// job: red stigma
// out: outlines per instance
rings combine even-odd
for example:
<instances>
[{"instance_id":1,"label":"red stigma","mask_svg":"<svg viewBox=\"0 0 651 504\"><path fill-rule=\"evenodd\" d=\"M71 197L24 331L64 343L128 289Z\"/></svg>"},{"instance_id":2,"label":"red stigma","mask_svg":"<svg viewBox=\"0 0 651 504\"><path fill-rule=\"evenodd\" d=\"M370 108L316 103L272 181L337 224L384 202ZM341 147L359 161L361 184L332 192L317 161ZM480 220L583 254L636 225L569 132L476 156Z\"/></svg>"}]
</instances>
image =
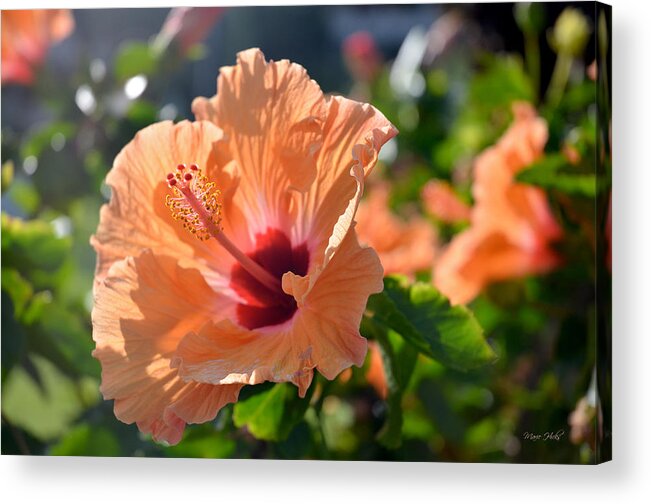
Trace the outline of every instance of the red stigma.
<instances>
[{"instance_id":1,"label":"red stigma","mask_svg":"<svg viewBox=\"0 0 651 504\"><path fill-rule=\"evenodd\" d=\"M168 182L169 186L175 186L177 184L177 180L173 178L171 179L169 179Z\"/></svg>"},{"instance_id":2,"label":"red stigma","mask_svg":"<svg viewBox=\"0 0 651 504\"><path fill-rule=\"evenodd\" d=\"M190 181L193 177L191 173L186 173L184 177L184 178L186 181Z\"/></svg>"},{"instance_id":3,"label":"red stigma","mask_svg":"<svg viewBox=\"0 0 651 504\"><path fill-rule=\"evenodd\" d=\"M182 171L186 169L187 168L185 164L180 164L177 166L177 170Z\"/></svg>"},{"instance_id":4,"label":"red stigma","mask_svg":"<svg viewBox=\"0 0 651 504\"><path fill-rule=\"evenodd\" d=\"M170 180L174 178L174 174L172 173L168 173L167 175L167 179Z\"/></svg>"},{"instance_id":5,"label":"red stigma","mask_svg":"<svg viewBox=\"0 0 651 504\"><path fill-rule=\"evenodd\" d=\"M196 171L199 169L197 164L191 164L190 167L191 170Z\"/></svg>"}]
</instances>

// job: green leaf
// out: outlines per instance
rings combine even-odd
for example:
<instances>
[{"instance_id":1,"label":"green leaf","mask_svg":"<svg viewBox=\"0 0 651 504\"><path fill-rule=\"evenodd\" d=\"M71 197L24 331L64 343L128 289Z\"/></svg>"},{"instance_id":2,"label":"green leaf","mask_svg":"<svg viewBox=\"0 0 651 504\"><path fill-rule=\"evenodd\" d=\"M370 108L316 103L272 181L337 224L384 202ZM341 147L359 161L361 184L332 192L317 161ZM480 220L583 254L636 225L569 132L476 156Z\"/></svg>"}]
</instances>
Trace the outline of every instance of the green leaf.
<instances>
[{"instance_id":1,"label":"green leaf","mask_svg":"<svg viewBox=\"0 0 651 504\"><path fill-rule=\"evenodd\" d=\"M266 383L251 388L246 394L242 394L234 407L233 422L238 427L245 427L258 439L273 441L281 441L286 439L294 426L302 420L308 407L313 387L309 388L305 399L298 398L297 388L287 383L274 384Z\"/></svg>"},{"instance_id":2,"label":"green leaf","mask_svg":"<svg viewBox=\"0 0 651 504\"><path fill-rule=\"evenodd\" d=\"M56 444L50 449L50 455L59 456L119 456L121 452L118 440L114 434L109 430L100 426L92 426L88 424L81 424L69 432Z\"/></svg>"},{"instance_id":3,"label":"green leaf","mask_svg":"<svg viewBox=\"0 0 651 504\"><path fill-rule=\"evenodd\" d=\"M30 326L39 319L45 305L50 304L52 296L50 291L42 291L34 294L32 286L18 271L12 268L2 268L2 287L3 291L7 292L11 298L14 308L14 317L22 324L26 326Z\"/></svg>"},{"instance_id":4,"label":"green leaf","mask_svg":"<svg viewBox=\"0 0 651 504\"><path fill-rule=\"evenodd\" d=\"M65 308L57 302L44 303L40 308L40 318L38 326L38 335L33 335L30 341L32 350L50 358L61 370L73 376L79 374L91 376L99 378L100 372L99 362L94 359L89 358L94 347L94 343L89 336L89 329L82 323L83 319L69 309Z\"/></svg>"},{"instance_id":5,"label":"green leaf","mask_svg":"<svg viewBox=\"0 0 651 504\"><path fill-rule=\"evenodd\" d=\"M417 349L411 345L407 344L403 338L390 328L388 331L378 330L374 332L375 337L379 344L383 362L383 366L387 383L387 392L388 416L384 425L378 434L378 441L386 447L392 449L398 448L402 443L403 412L402 403L403 396L414 370L418 354Z\"/></svg>"},{"instance_id":6,"label":"green leaf","mask_svg":"<svg viewBox=\"0 0 651 504\"><path fill-rule=\"evenodd\" d=\"M478 105L483 113L487 113L492 109L503 107L510 107L512 102L518 100L533 101L534 95L533 87L530 80L525 71L521 60L514 56L495 57L487 56L489 58L486 71L478 74L473 78L470 85L469 96L472 105Z\"/></svg>"},{"instance_id":7,"label":"green leaf","mask_svg":"<svg viewBox=\"0 0 651 504\"><path fill-rule=\"evenodd\" d=\"M236 442L223 431L217 431L213 423L208 423L202 425L189 427L181 443L177 445L165 447L163 450L167 456L187 458L227 458L233 454L236 448Z\"/></svg>"},{"instance_id":8,"label":"green leaf","mask_svg":"<svg viewBox=\"0 0 651 504\"><path fill-rule=\"evenodd\" d=\"M385 291L370 297L368 309L372 311L374 321L394 330L421 352L454 369L465 371L483 366L493 362L496 358L495 354L484 338L483 330L470 310L463 306L451 306L448 300L430 284L419 282L410 285L407 278L398 276L385 277Z\"/></svg>"},{"instance_id":9,"label":"green leaf","mask_svg":"<svg viewBox=\"0 0 651 504\"><path fill-rule=\"evenodd\" d=\"M31 301L24 313L21 320L25 325L30 326L40 319L46 306L52 302L52 296L51 292L46 290L36 293L31 299Z\"/></svg>"},{"instance_id":10,"label":"green leaf","mask_svg":"<svg viewBox=\"0 0 651 504\"><path fill-rule=\"evenodd\" d=\"M56 271L66 258L71 246L69 238L57 238L51 225L41 220L35 220L25 221L2 213L2 242L3 264L20 264L22 272L38 270Z\"/></svg>"},{"instance_id":11,"label":"green leaf","mask_svg":"<svg viewBox=\"0 0 651 504\"><path fill-rule=\"evenodd\" d=\"M152 75L156 70L158 62L155 54L146 43L138 42L132 42L124 44L120 49L115 59L114 68L115 75L117 79L122 81L139 74Z\"/></svg>"},{"instance_id":12,"label":"green leaf","mask_svg":"<svg viewBox=\"0 0 651 504\"><path fill-rule=\"evenodd\" d=\"M24 359L26 348L26 339L24 327L16 321L14 303L11 297L3 287L2 292L1 331L2 335L1 368L1 381L3 388L10 372L18 363Z\"/></svg>"},{"instance_id":13,"label":"green leaf","mask_svg":"<svg viewBox=\"0 0 651 504\"><path fill-rule=\"evenodd\" d=\"M516 180L520 182L540 187L546 190L557 190L569 195L590 197L588 198L595 198L597 191L597 181L594 173L577 173L572 165L560 154L547 156L541 160L534 163L516 175Z\"/></svg>"},{"instance_id":14,"label":"green leaf","mask_svg":"<svg viewBox=\"0 0 651 504\"><path fill-rule=\"evenodd\" d=\"M19 272L12 268L5 268L3 267L1 271L1 278L2 290L8 293L14 305L14 315L18 320L27 306L33 294L33 290L31 284L21 276Z\"/></svg>"},{"instance_id":15,"label":"green leaf","mask_svg":"<svg viewBox=\"0 0 651 504\"><path fill-rule=\"evenodd\" d=\"M387 332L387 341L392 354L391 365L391 371L397 383L401 390L406 390L413 374L418 356L418 351L411 345L399 334L390 328Z\"/></svg>"},{"instance_id":16,"label":"green leaf","mask_svg":"<svg viewBox=\"0 0 651 504\"><path fill-rule=\"evenodd\" d=\"M27 180L23 178L16 178L13 182L6 195L8 199L16 204L24 214L31 215L35 213L41 202L41 198L36 188L31 180Z\"/></svg>"},{"instance_id":17,"label":"green leaf","mask_svg":"<svg viewBox=\"0 0 651 504\"><path fill-rule=\"evenodd\" d=\"M14 367L3 384L2 405L2 414L13 424L42 440L48 441L58 437L68 431L71 425L84 409L99 399L98 386L96 380L87 380L76 382L63 375L51 362L39 356L31 355L29 357L39 378L35 379L22 367Z\"/></svg>"}]
</instances>

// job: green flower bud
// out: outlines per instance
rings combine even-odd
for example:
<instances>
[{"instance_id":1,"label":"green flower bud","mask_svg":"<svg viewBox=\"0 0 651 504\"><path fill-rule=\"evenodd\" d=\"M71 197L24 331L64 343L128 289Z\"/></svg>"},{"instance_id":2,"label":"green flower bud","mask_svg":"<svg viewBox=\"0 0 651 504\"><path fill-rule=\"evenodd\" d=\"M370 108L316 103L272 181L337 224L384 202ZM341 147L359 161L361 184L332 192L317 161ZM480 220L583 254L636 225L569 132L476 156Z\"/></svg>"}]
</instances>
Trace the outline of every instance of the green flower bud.
<instances>
[{"instance_id":1,"label":"green flower bud","mask_svg":"<svg viewBox=\"0 0 651 504\"><path fill-rule=\"evenodd\" d=\"M548 36L550 44L556 52L575 57L580 55L584 50L590 36L592 29L588 20L578 9L568 7L562 12Z\"/></svg>"}]
</instances>

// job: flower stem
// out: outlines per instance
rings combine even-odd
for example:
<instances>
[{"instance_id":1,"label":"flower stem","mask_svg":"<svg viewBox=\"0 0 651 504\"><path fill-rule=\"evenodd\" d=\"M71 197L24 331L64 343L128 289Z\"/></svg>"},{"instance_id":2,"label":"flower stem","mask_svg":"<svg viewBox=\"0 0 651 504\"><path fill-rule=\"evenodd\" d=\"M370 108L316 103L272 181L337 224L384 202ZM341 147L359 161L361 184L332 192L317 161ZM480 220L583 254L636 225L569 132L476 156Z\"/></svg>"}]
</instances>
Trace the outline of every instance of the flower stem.
<instances>
[{"instance_id":1,"label":"flower stem","mask_svg":"<svg viewBox=\"0 0 651 504\"><path fill-rule=\"evenodd\" d=\"M550 107L556 107L560 102L570 75L573 59L571 55L565 53L559 52L554 69L547 93L547 102Z\"/></svg>"},{"instance_id":2,"label":"flower stem","mask_svg":"<svg viewBox=\"0 0 651 504\"><path fill-rule=\"evenodd\" d=\"M538 34L532 31L524 33L525 41L525 55L526 65L533 85L534 99L537 103L539 97L540 79L540 51L538 38Z\"/></svg>"}]
</instances>

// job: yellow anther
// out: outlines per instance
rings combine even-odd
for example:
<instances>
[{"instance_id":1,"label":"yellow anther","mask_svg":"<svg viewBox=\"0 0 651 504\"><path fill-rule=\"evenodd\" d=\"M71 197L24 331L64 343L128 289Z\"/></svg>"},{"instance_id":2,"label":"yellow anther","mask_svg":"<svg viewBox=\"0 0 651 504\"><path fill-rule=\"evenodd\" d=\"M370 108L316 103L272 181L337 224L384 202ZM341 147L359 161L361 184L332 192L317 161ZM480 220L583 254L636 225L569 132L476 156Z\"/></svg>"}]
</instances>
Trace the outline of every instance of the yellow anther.
<instances>
[{"instance_id":1,"label":"yellow anther","mask_svg":"<svg viewBox=\"0 0 651 504\"><path fill-rule=\"evenodd\" d=\"M167 182L173 194L166 195L166 205L170 210L173 218L181 222L185 228L202 241L206 240L220 231L221 213L221 206L218 201L220 193L214 182L209 182L199 169L184 174L177 168L177 173L168 175Z\"/></svg>"}]
</instances>

